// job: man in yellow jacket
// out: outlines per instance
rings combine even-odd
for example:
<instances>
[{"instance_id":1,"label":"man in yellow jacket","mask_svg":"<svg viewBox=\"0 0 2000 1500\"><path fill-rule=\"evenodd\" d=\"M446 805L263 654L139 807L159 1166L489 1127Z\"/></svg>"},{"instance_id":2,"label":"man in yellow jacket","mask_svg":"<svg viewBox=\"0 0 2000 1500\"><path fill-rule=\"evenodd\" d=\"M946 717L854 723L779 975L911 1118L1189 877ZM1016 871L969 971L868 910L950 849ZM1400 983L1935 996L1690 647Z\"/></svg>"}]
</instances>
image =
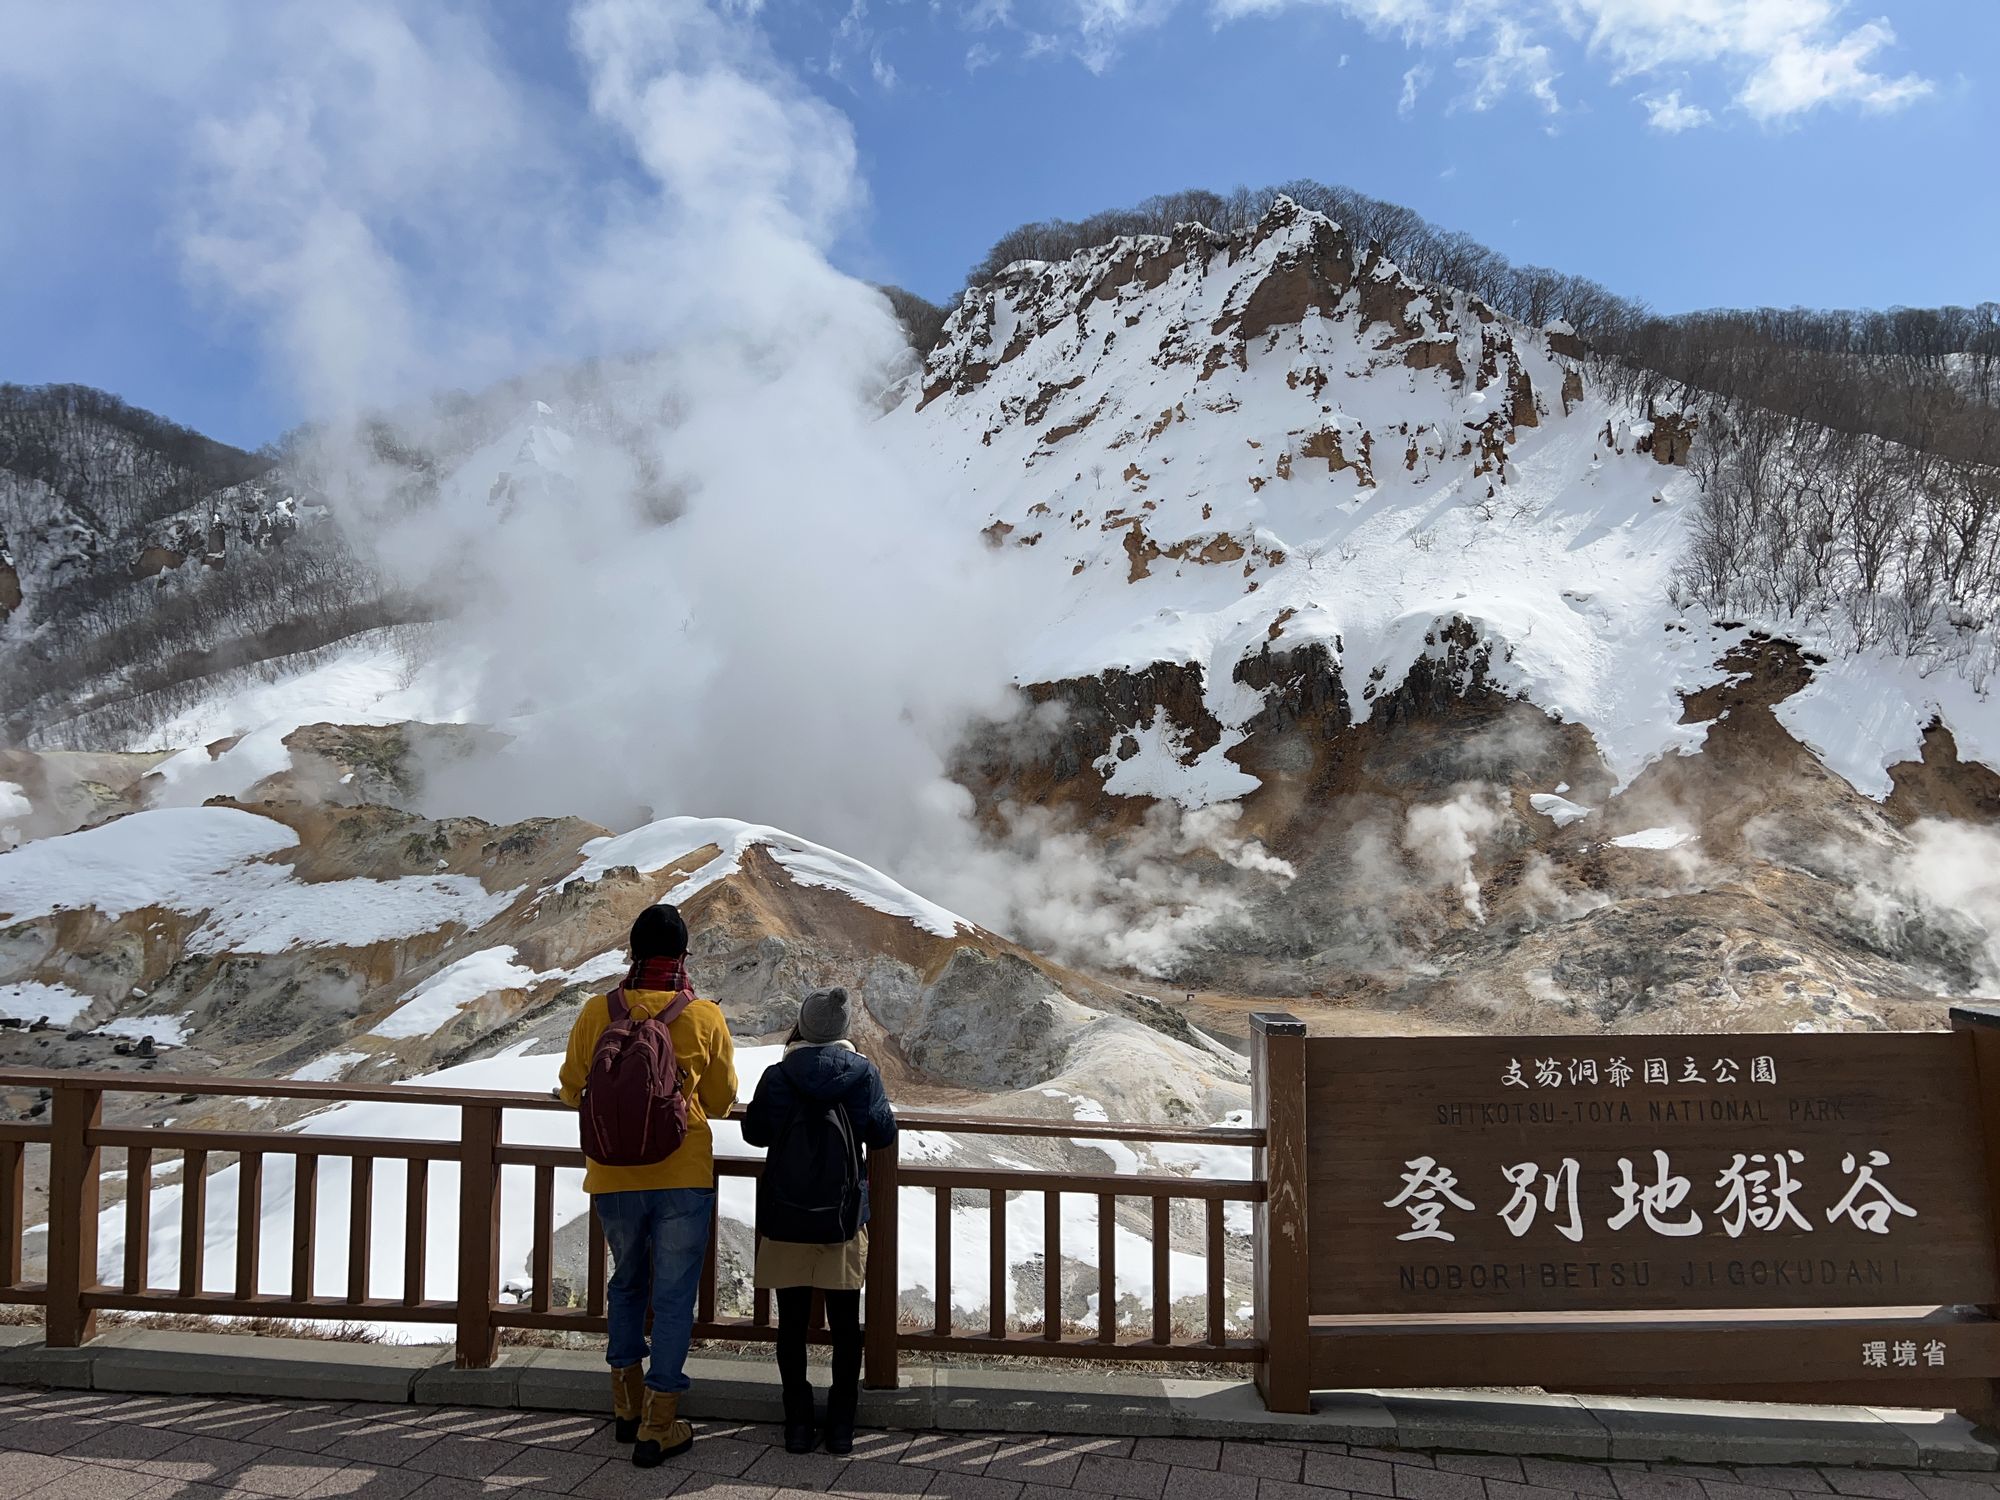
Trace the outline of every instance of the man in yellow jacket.
<instances>
[{"instance_id":1,"label":"man in yellow jacket","mask_svg":"<svg viewBox=\"0 0 2000 1500\"><path fill-rule=\"evenodd\" d=\"M708 1244L715 1200L711 1118L725 1117L737 1097L732 1041L722 1011L712 1000L694 998L667 1022L686 1105L686 1133L679 1147L660 1161L640 1166L613 1166L586 1159L584 1190L591 1195L614 1265L607 1290L608 1346L619 1440L635 1443L633 1462L647 1468L693 1445L692 1428L678 1414L678 1396L690 1387L684 1368L691 1338L695 1299ZM621 993L634 1020L645 1021L668 1011L690 987L685 968L687 926L674 906L650 906L636 919L628 941L632 966ZM557 1091L571 1108L580 1108L595 1052L611 1018L606 995L587 1000L572 1029ZM646 1320L649 1303L653 1315L649 1370Z\"/></svg>"}]
</instances>

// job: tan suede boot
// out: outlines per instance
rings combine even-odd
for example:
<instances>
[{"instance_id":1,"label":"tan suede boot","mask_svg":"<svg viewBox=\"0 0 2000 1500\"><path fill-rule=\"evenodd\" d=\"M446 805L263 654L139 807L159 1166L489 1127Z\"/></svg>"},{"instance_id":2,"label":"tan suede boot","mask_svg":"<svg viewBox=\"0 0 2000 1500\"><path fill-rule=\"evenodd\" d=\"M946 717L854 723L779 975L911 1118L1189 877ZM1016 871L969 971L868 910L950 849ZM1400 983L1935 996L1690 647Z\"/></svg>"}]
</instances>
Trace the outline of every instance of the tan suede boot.
<instances>
[{"instance_id":1,"label":"tan suede boot","mask_svg":"<svg viewBox=\"0 0 2000 1500\"><path fill-rule=\"evenodd\" d=\"M643 1362L612 1371L613 1398L616 1440L621 1443L632 1443L638 1438L645 1395Z\"/></svg>"},{"instance_id":2,"label":"tan suede boot","mask_svg":"<svg viewBox=\"0 0 2000 1500\"><path fill-rule=\"evenodd\" d=\"M645 1393L644 1414L633 1454L634 1466L645 1468L657 1466L665 1459L688 1451L695 1444L691 1425L677 1416L678 1395L648 1388Z\"/></svg>"}]
</instances>

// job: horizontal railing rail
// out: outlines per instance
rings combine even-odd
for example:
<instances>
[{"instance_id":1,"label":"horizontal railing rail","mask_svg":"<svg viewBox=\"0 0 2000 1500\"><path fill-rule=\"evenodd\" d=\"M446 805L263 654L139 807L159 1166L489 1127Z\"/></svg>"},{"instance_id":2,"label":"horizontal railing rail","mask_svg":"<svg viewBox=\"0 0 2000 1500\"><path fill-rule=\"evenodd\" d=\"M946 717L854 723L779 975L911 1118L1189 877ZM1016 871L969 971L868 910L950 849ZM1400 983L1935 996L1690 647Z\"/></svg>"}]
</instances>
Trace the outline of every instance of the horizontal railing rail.
<instances>
[{"instance_id":1,"label":"horizontal railing rail","mask_svg":"<svg viewBox=\"0 0 2000 1500\"><path fill-rule=\"evenodd\" d=\"M0 1124L0 1302L45 1305L51 1345L87 1341L100 1310L453 1324L461 1365L490 1364L504 1330L603 1332L611 1267L602 1230L574 1184L585 1164L578 1146L504 1140L506 1112L567 1110L548 1093L117 1072L0 1070L0 1092L48 1091L50 1120ZM1266 1187L1253 1175L1222 1178L905 1162L893 1150L872 1154L866 1370L871 1385L894 1385L898 1351L1021 1353L1083 1359L1254 1363L1265 1357L1261 1340L1231 1331L1229 1265L1230 1207L1262 1205ZM457 1110L456 1136L437 1138L104 1122L105 1096L133 1094L185 1098L289 1099L311 1104L394 1103ZM1241 1149L1248 1160L1266 1144L1263 1129L1009 1118L899 1109L901 1129L964 1136ZM723 1214L719 1192L697 1300L697 1338L758 1341L776 1338L769 1292L751 1290L747 1312L728 1310L720 1279ZM902 1310L902 1219L928 1208L931 1223L930 1314L920 1327ZM45 1281L23 1280L28 1148L46 1147L49 1206ZM969 1224L982 1209L986 1217L985 1317L968 1323L952 1292ZM559 1271L557 1236L576 1222L586 1224L580 1285ZM456 1215L456 1268L435 1266L431 1228L441 1208ZM1010 1213L1032 1215L1033 1196L1042 1198L1039 1257L1009 1239ZM1065 1266L1091 1282L1096 1307L1081 1321L1066 1316ZM761 1157L717 1154L720 1190L760 1175ZM103 1213L104 1152L123 1153L123 1204ZM234 1227L233 1264L208 1264L215 1214ZM98 1251L101 1224L123 1238L114 1278ZM155 1177L174 1178L179 1223L157 1206ZM1177 1266L1176 1232L1197 1247L1198 1277ZM1015 1291L1040 1259L1040 1308ZM1199 1324L1176 1322L1176 1304L1199 1302ZM378 1234L378 1216L400 1211L400 1234ZM1089 1204L1086 1222L1065 1221L1066 1200ZM502 1263L503 1226L525 1254ZM273 1226L290 1244L267 1255L264 1233ZM176 1248L153 1256L156 1231L171 1233ZM232 1207L210 1200L233 1191Z\"/></svg>"}]
</instances>

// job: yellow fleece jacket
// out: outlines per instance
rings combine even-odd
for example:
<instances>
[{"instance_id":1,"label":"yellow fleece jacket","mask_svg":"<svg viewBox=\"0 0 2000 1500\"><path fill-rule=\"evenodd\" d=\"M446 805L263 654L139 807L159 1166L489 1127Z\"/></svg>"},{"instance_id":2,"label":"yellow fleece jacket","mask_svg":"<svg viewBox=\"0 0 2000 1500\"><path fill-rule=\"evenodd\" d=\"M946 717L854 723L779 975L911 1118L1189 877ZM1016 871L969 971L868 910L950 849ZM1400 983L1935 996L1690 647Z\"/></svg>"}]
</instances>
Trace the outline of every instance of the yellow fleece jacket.
<instances>
[{"instance_id":1,"label":"yellow fleece jacket","mask_svg":"<svg viewBox=\"0 0 2000 1500\"><path fill-rule=\"evenodd\" d=\"M681 1146L664 1161L641 1166L610 1166L587 1159L583 1188L588 1193L714 1186L713 1151L709 1118L726 1116L736 1099L738 1083L733 1060L733 1043L722 1012L713 1001L698 998L668 1024L687 1101L687 1134ZM560 1075L559 1097L573 1109L580 1106L589 1069L598 1041L609 1023L608 999L601 994L586 1001L574 1023ZM632 1014L642 1019L658 1015L677 997L666 991L627 990L625 997Z\"/></svg>"}]
</instances>

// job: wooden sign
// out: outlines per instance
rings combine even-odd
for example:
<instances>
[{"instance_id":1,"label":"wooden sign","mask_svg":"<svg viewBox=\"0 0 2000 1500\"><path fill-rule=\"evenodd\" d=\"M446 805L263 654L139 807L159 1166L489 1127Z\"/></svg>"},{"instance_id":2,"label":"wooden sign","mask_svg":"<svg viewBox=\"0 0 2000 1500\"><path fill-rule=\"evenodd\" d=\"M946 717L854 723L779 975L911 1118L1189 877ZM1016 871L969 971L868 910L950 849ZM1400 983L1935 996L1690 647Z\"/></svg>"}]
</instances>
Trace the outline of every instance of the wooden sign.
<instances>
[{"instance_id":1,"label":"wooden sign","mask_svg":"<svg viewBox=\"0 0 2000 1500\"><path fill-rule=\"evenodd\" d=\"M1311 1305L1314 1315L1939 1306L2000 1301L1971 1037L1937 1034L1315 1039L1306 1042ZM1879 1365L1941 1366L1947 1350L1924 1338L1884 1341Z\"/></svg>"}]
</instances>

